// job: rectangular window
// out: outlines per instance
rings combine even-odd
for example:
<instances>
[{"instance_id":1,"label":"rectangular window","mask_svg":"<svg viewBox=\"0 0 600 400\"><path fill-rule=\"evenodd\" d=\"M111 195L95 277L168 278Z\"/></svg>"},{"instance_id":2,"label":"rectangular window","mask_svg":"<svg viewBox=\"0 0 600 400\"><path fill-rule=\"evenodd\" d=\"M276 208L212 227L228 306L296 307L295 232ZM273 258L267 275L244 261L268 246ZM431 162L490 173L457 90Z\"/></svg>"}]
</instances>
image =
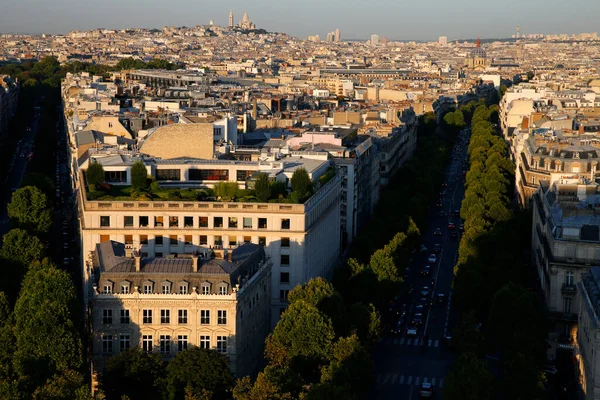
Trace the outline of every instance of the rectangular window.
<instances>
[{"instance_id":1,"label":"rectangular window","mask_svg":"<svg viewBox=\"0 0 600 400\"><path fill-rule=\"evenodd\" d=\"M214 238L214 242L215 246L221 246L223 245L222 236L220 235L215 235Z\"/></svg>"},{"instance_id":2,"label":"rectangular window","mask_svg":"<svg viewBox=\"0 0 600 400\"><path fill-rule=\"evenodd\" d=\"M139 226L142 227L148 227L149 223L149 219L148 216L140 216L139 219Z\"/></svg>"},{"instance_id":3,"label":"rectangular window","mask_svg":"<svg viewBox=\"0 0 600 400\"><path fill-rule=\"evenodd\" d=\"M179 227L179 218L176 216L173 216L169 217L169 227L171 228L175 228Z\"/></svg>"},{"instance_id":4,"label":"rectangular window","mask_svg":"<svg viewBox=\"0 0 600 400\"><path fill-rule=\"evenodd\" d=\"M130 322L130 314L129 310L125 309L122 309L120 313L120 320L121 324L129 324Z\"/></svg>"},{"instance_id":5,"label":"rectangular window","mask_svg":"<svg viewBox=\"0 0 600 400\"><path fill-rule=\"evenodd\" d=\"M163 227L164 223L164 219L163 216L155 216L154 219L154 226L157 227Z\"/></svg>"},{"instance_id":6,"label":"rectangular window","mask_svg":"<svg viewBox=\"0 0 600 400\"><path fill-rule=\"evenodd\" d=\"M144 311L143 309L143 323L146 324L152 324L152 310L145 309Z\"/></svg>"},{"instance_id":7,"label":"rectangular window","mask_svg":"<svg viewBox=\"0 0 600 400\"><path fill-rule=\"evenodd\" d=\"M281 272L280 275L280 283L285 284L289 284L290 282L290 274L287 272Z\"/></svg>"},{"instance_id":8,"label":"rectangular window","mask_svg":"<svg viewBox=\"0 0 600 400\"><path fill-rule=\"evenodd\" d=\"M243 220L243 228L246 229L252 229L252 218L250 217L244 217Z\"/></svg>"},{"instance_id":9,"label":"rectangular window","mask_svg":"<svg viewBox=\"0 0 600 400\"><path fill-rule=\"evenodd\" d=\"M220 286L219 287L219 295L226 295L227 293L227 287L226 285L222 285Z\"/></svg>"},{"instance_id":10,"label":"rectangular window","mask_svg":"<svg viewBox=\"0 0 600 400\"><path fill-rule=\"evenodd\" d=\"M124 219L124 226L127 227L133 227L134 223L134 217L132 216L125 216Z\"/></svg>"},{"instance_id":11,"label":"rectangular window","mask_svg":"<svg viewBox=\"0 0 600 400\"><path fill-rule=\"evenodd\" d=\"M255 171L247 170L237 170L236 173L236 180L239 182L243 182L252 175Z\"/></svg>"},{"instance_id":12,"label":"rectangular window","mask_svg":"<svg viewBox=\"0 0 600 400\"><path fill-rule=\"evenodd\" d=\"M178 236L176 235L170 235L170 245L178 245Z\"/></svg>"},{"instance_id":13,"label":"rectangular window","mask_svg":"<svg viewBox=\"0 0 600 400\"><path fill-rule=\"evenodd\" d=\"M166 354L170 353L170 349L171 339L169 335L160 335L159 340L160 347L160 351L162 354Z\"/></svg>"},{"instance_id":14,"label":"rectangular window","mask_svg":"<svg viewBox=\"0 0 600 400\"><path fill-rule=\"evenodd\" d=\"M110 227L110 216L100 216L100 226L103 227Z\"/></svg>"},{"instance_id":15,"label":"rectangular window","mask_svg":"<svg viewBox=\"0 0 600 400\"><path fill-rule=\"evenodd\" d=\"M237 217L229 217L228 220L228 227L231 228L237 228L238 226L238 221Z\"/></svg>"},{"instance_id":16,"label":"rectangular window","mask_svg":"<svg viewBox=\"0 0 600 400\"><path fill-rule=\"evenodd\" d=\"M216 350L221 353L227 353L227 336L217 336L217 348Z\"/></svg>"},{"instance_id":17,"label":"rectangular window","mask_svg":"<svg viewBox=\"0 0 600 400\"><path fill-rule=\"evenodd\" d=\"M222 228L223 226L223 217L214 217L213 220L214 228Z\"/></svg>"},{"instance_id":18,"label":"rectangular window","mask_svg":"<svg viewBox=\"0 0 600 400\"><path fill-rule=\"evenodd\" d=\"M259 245L266 246L266 237L259 237L258 239Z\"/></svg>"},{"instance_id":19,"label":"rectangular window","mask_svg":"<svg viewBox=\"0 0 600 400\"><path fill-rule=\"evenodd\" d=\"M280 255L280 262L281 266L289 266L290 262L290 256L288 255L282 255L284 254Z\"/></svg>"},{"instance_id":20,"label":"rectangular window","mask_svg":"<svg viewBox=\"0 0 600 400\"><path fill-rule=\"evenodd\" d=\"M210 349L210 336L206 335L201 335L200 338L200 348L205 349Z\"/></svg>"},{"instance_id":21,"label":"rectangular window","mask_svg":"<svg viewBox=\"0 0 600 400\"><path fill-rule=\"evenodd\" d=\"M218 314L217 323L219 325L226 325L227 323L227 311L225 310L218 310Z\"/></svg>"},{"instance_id":22,"label":"rectangular window","mask_svg":"<svg viewBox=\"0 0 600 400\"><path fill-rule=\"evenodd\" d=\"M130 335L126 334L120 334L119 340L119 344L120 352L122 352L127 351L130 347Z\"/></svg>"},{"instance_id":23,"label":"rectangular window","mask_svg":"<svg viewBox=\"0 0 600 400\"><path fill-rule=\"evenodd\" d=\"M178 335L178 351L180 352L186 350L188 346L188 336L186 335Z\"/></svg>"},{"instance_id":24,"label":"rectangular window","mask_svg":"<svg viewBox=\"0 0 600 400\"><path fill-rule=\"evenodd\" d=\"M251 243L251 236L244 236L243 239L244 243Z\"/></svg>"},{"instance_id":25,"label":"rectangular window","mask_svg":"<svg viewBox=\"0 0 600 400\"><path fill-rule=\"evenodd\" d=\"M261 229L267 229L267 218L258 218L258 228Z\"/></svg>"},{"instance_id":26,"label":"rectangular window","mask_svg":"<svg viewBox=\"0 0 600 400\"><path fill-rule=\"evenodd\" d=\"M155 238L155 244L158 245L163 245L163 236L161 235L156 235Z\"/></svg>"},{"instance_id":27,"label":"rectangular window","mask_svg":"<svg viewBox=\"0 0 600 400\"><path fill-rule=\"evenodd\" d=\"M203 284L201 287L201 294L204 295L209 295L210 293L210 285L206 284Z\"/></svg>"},{"instance_id":28,"label":"rectangular window","mask_svg":"<svg viewBox=\"0 0 600 400\"><path fill-rule=\"evenodd\" d=\"M187 324L188 322L188 311L186 310L178 310L178 323L181 324Z\"/></svg>"},{"instance_id":29,"label":"rectangular window","mask_svg":"<svg viewBox=\"0 0 600 400\"><path fill-rule=\"evenodd\" d=\"M156 180L159 181L180 181L181 170L179 169L157 169L156 172Z\"/></svg>"},{"instance_id":30,"label":"rectangular window","mask_svg":"<svg viewBox=\"0 0 600 400\"><path fill-rule=\"evenodd\" d=\"M148 243L148 235L140 235L140 244L143 245L147 245Z\"/></svg>"},{"instance_id":31,"label":"rectangular window","mask_svg":"<svg viewBox=\"0 0 600 400\"><path fill-rule=\"evenodd\" d=\"M187 228L192 228L193 226L193 217L189 216L185 216L184 219L184 227Z\"/></svg>"},{"instance_id":32,"label":"rectangular window","mask_svg":"<svg viewBox=\"0 0 600 400\"><path fill-rule=\"evenodd\" d=\"M152 294L153 292L152 284L144 284L143 291L144 294Z\"/></svg>"},{"instance_id":33,"label":"rectangular window","mask_svg":"<svg viewBox=\"0 0 600 400\"><path fill-rule=\"evenodd\" d=\"M161 324L169 324L170 322L170 310L166 309L162 309L161 311L160 309L161 315Z\"/></svg>"},{"instance_id":34,"label":"rectangular window","mask_svg":"<svg viewBox=\"0 0 600 400\"><path fill-rule=\"evenodd\" d=\"M102 340L102 352L105 354L112 354L113 348L113 336L111 335L103 335Z\"/></svg>"},{"instance_id":35,"label":"rectangular window","mask_svg":"<svg viewBox=\"0 0 600 400\"><path fill-rule=\"evenodd\" d=\"M188 285L186 284L181 284L179 287L179 293L182 294L187 294L188 292Z\"/></svg>"},{"instance_id":36,"label":"rectangular window","mask_svg":"<svg viewBox=\"0 0 600 400\"><path fill-rule=\"evenodd\" d=\"M128 245L132 245L133 243L133 235L125 235L125 244Z\"/></svg>"},{"instance_id":37,"label":"rectangular window","mask_svg":"<svg viewBox=\"0 0 600 400\"><path fill-rule=\"evenodd\" d=\"M227 181L229 177L229 170L207 169L189 169L189 180L194 181L203 181L207 180L212 181Z\"/></svg>"},{"instance_id":38,"label":"rectangular window","mask_svg":"<svg viewBox=\"0 0 600 400\"><path fill-rule=\"evenodd\" d=\"M237 237L235 236L229 236L229 246L236 246L237 244Z\"/></svg>"},{"instance_id":39,"label":"rectangular window","mask_svg":"<svg viewBox=\"0 0 600 400\"><path fill-rule=\"evenodd\" d=\"M199 227L202 228L208 228L208 224L209 220L208 217L201 217L203 216L199 217Z\"/></svg>"},{"instance_id":40,"label":"rectangular window","mask_svg":"<svg viewBox=\"0 0 600 400\"><path fill-rule=\"evenodd\" d=\"M163 284L162 285L162 294L170 294L171 283L165 283Z\"/></svg>"},{"instance_id":41,"label":"rectangular window","mask_svg":"<svg viewBox=\"0 0 600 400\"><path fill-rule=\"evenodd\" d=\"M104 309L103 312L103 324L112 324L112 309Z\"/></svg>"},{"instance_id":42,"label":"rectangular window","mask_svg":"<svg viewBox=\"0 0 600 400\"><path fill-rule=\"evenodd\" d=\"M290 238L288 237L282 237L281 240L281 247L284 248L289 248L290 246Z\"/></svg>"},{"instance_id":43,"label":"rectangular window","mask_svg":"<svg viewBox=\"0 0 600 400\"><path fill-rule=\"evenodd\" d=\"M153 344L153 339L152 335L143 335L142 338L142 344L143 350L149 353L150 352L152 352Z\"/></svg>"},{"instance_id":44,"label":"rectangular window","mask_svg":"<svg viewBox=\"0 0 600 400\"><path fill-rule=\"evenodd\" d=\"M192 235L184 235L184 244L187 245L192 245L193 240Z\"/></svg>"},{"instance_id":45,"label":"rectangular window","mask_svg":"<svg viewBox=\"0 0 600 400\"><path fill-rule=\"evenodd\" d=\"M210 323L210 310L200 310L200 324L205 325L211 324Z\"/></svg>"},{"instance_id":46,"label":"rectangular window","mask_svg":"<svg viewBox=\"0 0 600 400\"><path fill-rule=\"evenodd\" d=\"M208 241L207 239L207 235L200 235L199 244L202 245L207 245Z\"/></svg>"},{"instance_id":47,"label":"rectangular window","mask_svg":"<svg viewBox=\"0 0 600 400\"><path fill-rule=\"evenodd\" d=\"M108 284L105 284L103 288L103 294L112 294L112 283Z\"/></svg>"},{"instance_id":48,"label":"rectangular window","mask_svg":"<svg viewBox=\"0 0 600 400\"><path fill-rule=\"evenodd\" d=\"M289 294L289 290L280 290L280 301L284 302L287 301L288 296Z\"/></svg>"},{"instance_id":49,"label":"rectangular window","mask_svg":"<svg viewBox=\"0 0 600 400\"><path fill-rule=\"evenodd\" d=\"M110 235L100 235L100 242L102 243L106 242L110 240Z\"/></svg>"},{"instance_id":50,"label":"rectangular window","mask_svg":"<svg viewBox=\"0 0 600 400\"><path fill-rule=\"evenodd\" d=\"M129 294L130 292L130 285L128 284L122 284L121 287L120 293L123 294Z\"/></svg>"},{"instance_id":51,"label":"rectangular window","mask_svg":"<svg viewBox=\"0 0 600 400\"><path fill-rule=\"evenodd\" d=\"M281 220L281 229L284 230L289 230L290 228L290 219L288 218L286 218Z\"/></svg>"}]
</instances>

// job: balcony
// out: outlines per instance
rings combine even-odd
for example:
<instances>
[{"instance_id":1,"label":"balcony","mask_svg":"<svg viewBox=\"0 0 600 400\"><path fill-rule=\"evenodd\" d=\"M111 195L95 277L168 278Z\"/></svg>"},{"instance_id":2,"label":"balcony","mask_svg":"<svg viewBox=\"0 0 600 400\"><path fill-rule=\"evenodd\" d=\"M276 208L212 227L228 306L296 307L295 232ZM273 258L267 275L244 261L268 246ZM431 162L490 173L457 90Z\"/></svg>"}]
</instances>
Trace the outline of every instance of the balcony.
<instances>
[{"instance_id":1,"label":"balcony","mask_svg":"<svg viewBox=\"0 0 600 400\"><path fill-rule=\"evenodd\" d=\"M573 284L563 283L561 289L561 291L563 294L572 295L576 294L577 290L577 289L576 285Z\"/></svg>"}]
</instances>

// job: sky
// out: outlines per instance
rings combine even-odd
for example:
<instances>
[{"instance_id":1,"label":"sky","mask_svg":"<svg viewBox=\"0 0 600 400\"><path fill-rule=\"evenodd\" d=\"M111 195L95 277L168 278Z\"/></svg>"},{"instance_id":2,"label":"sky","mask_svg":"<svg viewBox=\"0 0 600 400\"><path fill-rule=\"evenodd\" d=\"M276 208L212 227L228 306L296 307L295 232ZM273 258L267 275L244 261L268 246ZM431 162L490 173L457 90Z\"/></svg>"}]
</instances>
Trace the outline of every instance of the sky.
<instances>
[{"instance_id":1,"label":"sky","mask_svg":"<svg viewBox=\"0 0 600 400\"><path fill-rule=\"evenodd\" d=\"M207 25L211 19L217 25L227 25L229 10L233 10L236 24L246 11L257 27L272 32L284 32L297 37L319 34L323 39L328 32L340 29L342 39L368 39L372 33L393 40L435 40L440 36L447 36L449 40L477 38L507 38L514 34L517 25L521 26L521 33L575 33L600 31L596 22L600 12L600 1L596 0L351 0L257 0L251 1L234 0L1 0L0 33L66 33L72 30L139 28L161 28L165 26L184 26Z\"/></svg>"}]
</instances>

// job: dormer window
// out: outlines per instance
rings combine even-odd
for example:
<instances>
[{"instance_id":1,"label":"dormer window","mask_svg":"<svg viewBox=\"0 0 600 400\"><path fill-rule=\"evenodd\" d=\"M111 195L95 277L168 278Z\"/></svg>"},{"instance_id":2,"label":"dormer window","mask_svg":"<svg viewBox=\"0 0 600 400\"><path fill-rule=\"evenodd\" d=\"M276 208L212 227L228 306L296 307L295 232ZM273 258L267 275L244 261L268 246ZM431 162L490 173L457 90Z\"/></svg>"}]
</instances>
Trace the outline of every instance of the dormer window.
<instances>
[{"instance_id":1,"label":"dormer window","mask_svg":"<svg viewBox=\"0 0 600 400\"><path fill-rule=\"evenodd\" d=\"M227 295L228 289L228 285L225 283L221 283L219 286L219 295Z\"/></svg>"},{"instance_id":2,"label":"dormer window","mask_svg":"<svg viewBox=\"0 0 600 400\"><path fill-rule=\"evenodd\" d=\"M108 282L104 284L103 289L103 294L112 294L113 292L113 282L109 281Z\"/></svg>"},{"instance_id":3,"label":"dormer window","mask_svg":"<svg viewBox=\"0 0 600 400\"><path fill-rule=\"evenodd\" d=\"M179 286L179 294L188 294L189 289L189 283L184 281L182 282L180 282L178 286Z\"/></svg>"},{"instance_id":4,"label":"dormer window","mask_svg":"<svg viewBox=\"0 0 600 400\"><path fill-rule=\"evenodd\" d=\"M120 287L120 293L123 294L129 294L130 292L130 282L124 281L126 282L121 282Z\"/></svg>"},{"instance_id":5,"label":"dormer window","mask_svg":"<svg viewBox=\"0 0 600 400\"><path fill-rule=\"evenodd\" d=\"M201 294L204 295L209 295L211 292L211 284L207 282L201 285Z\"/></svg>"},{"instance_id":6,"label":"dormer window","mask_svg":"<svg viewBox=\"0 0 600 400\"><path fill-rule=\"evenodd\" d=\"M573 159L577 159L581 158L579 156L579 152L573 152Z\"/></svg>"},{"instance_id":7,"label":"dormer window","mask_svg":"<svg viewBox=\"0 0 600 400\"><path fill-rule=\"evenodd\" d=\"M167 281L161 283L161 293L164 294L170 294L171 292L171 282Z\"/></svg>"},{"instance_id":8,"label":"dormer window","mask_svg":"<svg viewBox=\"0 0 600 400\"><path fill-rule=\"evenodd\" d=\"M152 294L153 292L153 283L149 281L148 281L143 284L143 293L146 294Z\"/></svg>"}]
</instances>

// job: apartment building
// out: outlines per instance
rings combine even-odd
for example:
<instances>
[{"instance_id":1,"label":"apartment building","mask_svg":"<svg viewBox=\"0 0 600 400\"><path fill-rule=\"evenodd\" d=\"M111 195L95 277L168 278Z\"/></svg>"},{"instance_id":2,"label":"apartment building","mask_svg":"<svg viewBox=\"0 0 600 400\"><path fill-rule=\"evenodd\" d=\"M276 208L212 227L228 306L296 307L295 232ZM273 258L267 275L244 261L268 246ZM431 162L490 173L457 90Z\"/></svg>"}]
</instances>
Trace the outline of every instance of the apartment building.
<instances>
[{"instance_id":1,"label":"apartment building","mask_svg":"<svg viewBox=\"0 0 600 400\"><path fill-rule=\"evenodd\" d=\"M151 257L139 253L127 254L126 244L109 240L97 244L88 261L93 268L90 280L92 287L89 297L89 310L93 341L94 376L101 371L109 357L137 346L148 352L157 352L167 360L192 345L218 351L228 356L233 373L240 376L256 373L260 369L265 338L270 331L270 312L269 308L271 263L262 246L247 243L230 250L209 250L170 257Z\"/></svg>"},{"instance_id":2,"label":"apartment building","mask_svg":"<svg viewBox=\"0 0 600 400\"><path fill-rule=\"evenodd\" d=\"M533 197L532 260L537 272L540 294L549 312L553 331L560 335L569 335L577 321L577 314L579 307L577 296L577 284L585 273L600 260L600 190L598 184L580 179L561 184L556 182L551 185L546 181L542 181L538 190Z\"/></svg>"},{"instance_id":3,"label":"apartment building","mask_svg":"<svg viewBox=\"0 0 600 400\"><path fill-rule=\"evenodd\" d=\"M129 254L137 250L143 257L160 258L210 249L233 249L245 243L261 244L272 261L271 296L271 323L275 324L287 303L287 296L290 290L314 277L321 276L329 277L340 253L340 200L341 178L338 173L328 182L319 186L314 195L303 204L208 201L197 201L195 197L186 201L133 201L93 201L87 198L84 187L79 192L83 254L85 258L95 250L97 244L112 240L124 244ZM288 183L295 169L304 167L315 182L329 167L329 161L295 157L290 157L283 161L265 163L237 161L181 159L175 160L161 160L142 158L149 172L162 186L181 189L211 186L220 181L237 182L241 189L245 186L245 180L256 172L265 172L273 179ZM110 182L123 185L129 183L131 166L137 158L121 154L95 154L95 161L103 164ZM89 271L85 276L84 292L88 290Z\"/></svg>"},{"instance_id":4,"label":"apartment building","mask_svg":"<svg viewBox=\"0 0 600 400\"><path fill-rule=\"evenodd\" d=\"M531 133L520 134L514 137L512 144L516 167L515 183L520 205L528 209L532 206L531 199L541 181L548 181L550 185L556 183L577 182L581 177L594 181L600 178L598 167L600 160L600 137L592 134L582 136L571 130L547 129L531 129Z\"/></svg>"},{"instance_id":5,"label":"apartment building","mask_svg":"<svg viewBox=\"0 0 600 400\"><path fill-rule=\"evenodd\" d=\"M18 104L19 88L19 84L7 75L0 75L0 136L8 135L8 125L10 120L16 112Z\"/></svg>"},{"instance_id":6,"label":"apartment building","mask_svg":"<svg viewBox=\"0 0 600 400\"><path fill-rule=\"evenodd\" d=\"M577 285L579 292L580 302L577 337L577 357L580 375L580 383L585 395L585 399L594 400L600 398L600 365L595 354L600 350L600 267L597 261L596 266L592 266L589 271L582 276L582 281Z\"/></svg>"}]
</instances>

